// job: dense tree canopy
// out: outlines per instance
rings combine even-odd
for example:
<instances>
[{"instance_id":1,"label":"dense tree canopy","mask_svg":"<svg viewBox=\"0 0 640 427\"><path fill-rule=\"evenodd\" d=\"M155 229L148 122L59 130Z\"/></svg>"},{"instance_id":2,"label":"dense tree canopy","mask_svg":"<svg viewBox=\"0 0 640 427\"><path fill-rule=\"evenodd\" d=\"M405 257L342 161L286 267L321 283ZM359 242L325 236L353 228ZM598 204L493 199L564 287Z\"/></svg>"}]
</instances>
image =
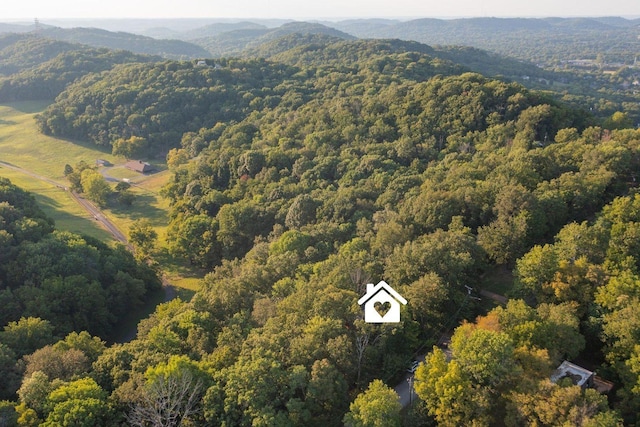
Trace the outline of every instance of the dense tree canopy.
<instances>
[{"instance_id":1,"label":"dense tree canopy","mask_svg":"<svg viewBox=\"0 0 640 427\"><path fill-rule=\"evenodd\" d=\"M12 184L6 179L0 177L0 258L0 298L3 307L0 321L5 327L1 340L15 351L19 358L49 343L52 335L84 330L106 337L120 317L134 307L138 307L149 293L159 287L159 281L155 273L147 266L139 263L122 247L113 249L89 237L54 230L52 222L41 211L32 196Z\"/></svg>"},{"instance_id":2,"label":"dense tree canopy","mask_svg":"<svg viewBox=\"0 0 640 427\"><path fill-rule=\"evenodd\" d=\"M120 247L111 249L93 239L55 230L27 194L0 180L0 302L6 327L0 335L0 357L12 386L1 390L0 398L17 399L13 409L21 424L79 422L179 425L282 426L400 425L403 415L391 386L401 381L411 359L431 348L445 330L455 329L447 352L435 347L417 371L415 381L423 423L450 425L609 425L638 422L640 371L638 276L639 197L635 193L640 145L640 134L617 116L607 130L589 115L511 82L488 78L434 55L428 46L387 41L333 41L328 49L320 49L312 43L273 46L272 59L221 59L204 64L170 61L147 64L122 64L100 74L90 74L68 87L38 119L43 132L105 144L122 154L166 154L171 176L162 193L171 205L166 244L170 253L208 271L193 299L165 302L139 324L135 340L106 347L100 341L120 316L135 307L158 283L155 273ZM611 400L567 383L550 383L551 371L564 359L586 356L622 387ZM369 284L384 279L409 299L398 324L368 324L357 302ZM509 304L493 309L475 295L496 273L513 271L516 280ZM101 189L93 169L79 165L65 170L73 187L100 197ZM129 230L141 259L154 257L152 229L139 221Z\"/></svg>"}]
</instances>

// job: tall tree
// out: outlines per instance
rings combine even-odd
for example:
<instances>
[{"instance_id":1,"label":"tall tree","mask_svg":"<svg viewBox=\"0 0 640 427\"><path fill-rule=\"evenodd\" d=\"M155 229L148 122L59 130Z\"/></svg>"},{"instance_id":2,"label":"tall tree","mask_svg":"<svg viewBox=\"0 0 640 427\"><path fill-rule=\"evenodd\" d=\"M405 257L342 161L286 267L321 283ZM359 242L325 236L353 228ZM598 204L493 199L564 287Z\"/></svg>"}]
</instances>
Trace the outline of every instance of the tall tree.
<instances>
[{"instance_id":1,"label":"tall tree","mask_svg":"<svg viewBox=\"0 0 640 427\"><path fill-rule=\"evenodd\" d=\"M350 411L345 415L343 420L346 427L399 427L401 423L400 411L402 408L399 401L399 398L395 391L387 386L380 380L374 380L363 393L359 394L350 406Z\"/></svg>"}]
</instances>

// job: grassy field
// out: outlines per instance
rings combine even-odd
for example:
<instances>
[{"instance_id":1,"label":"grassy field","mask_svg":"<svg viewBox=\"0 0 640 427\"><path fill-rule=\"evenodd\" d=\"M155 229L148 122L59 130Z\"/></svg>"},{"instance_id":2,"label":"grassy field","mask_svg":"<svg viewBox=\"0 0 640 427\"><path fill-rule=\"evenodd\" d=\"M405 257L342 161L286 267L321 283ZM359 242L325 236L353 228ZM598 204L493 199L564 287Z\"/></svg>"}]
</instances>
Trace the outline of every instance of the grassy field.
<instances>
[{"instance_id":1,"label":"grassy field","mask_svg":"<svg viewBox=\"0 0 640 427\"><path fill-rule=\"evenodd\" d=\"M82 160L93 165L98 158L102 158L114 163L123 160L112 156L107 148L99 149L92 145L60 139L44 135L39 132L34 119L35 113L43 109L48 103L33 101L0 105L0 160L50 178L64 182L64 164L74 165Z\"/></svg>"},{"instance_id":2,"label":"grassy field","mask_svg":"<svg viewBox=\"0 0 640 427\"><path fill-rule=\"evenodd\" d=\"M196 290L204 273L168 256L166 252L166 232L168 224L168 202L159 196L159 190L171 176L161 165L159 173L144 175L123 168L125 160L111 155L109 150L84 143L60 139L40 134L33 117L47 106L48 102L21 102L0 105L0 160L59 182L66 185L63 172L65 164L74 165L82 160L93 165L97 159L104 159L115 165L107 170L108 175L116 179L129 178L132 184L131 190L136 197L132 207L114 205L104 211L105 215L122 231L127 234L130 226L135 220L144 218L149 220L158 233L160 260L167 279L174 285L185 289L184 297ZM9 169L0 167L0 176L6 177L19 186L33 193L45 212L54 219L58 228L87 234L108 242L114 242L110 234L101 227L65 192L54 186Z\"/></svg>"},{"instance_id":3,"label":"grassy field","mask_svg":"<svg viewBox=\"0 0 640 427\"><path fill-rule=\"evenodd\" d=\"M0 166L0 176L10 179L12 183L32 193L40 206L46 214L54 220L57 228L62 230L85 234L106 242L114 242L112 235L105 230L81 207L74 201L70 194L51 184L38 180L36 180L22 173L12 170Z\"/></svg>"}]
</instances>

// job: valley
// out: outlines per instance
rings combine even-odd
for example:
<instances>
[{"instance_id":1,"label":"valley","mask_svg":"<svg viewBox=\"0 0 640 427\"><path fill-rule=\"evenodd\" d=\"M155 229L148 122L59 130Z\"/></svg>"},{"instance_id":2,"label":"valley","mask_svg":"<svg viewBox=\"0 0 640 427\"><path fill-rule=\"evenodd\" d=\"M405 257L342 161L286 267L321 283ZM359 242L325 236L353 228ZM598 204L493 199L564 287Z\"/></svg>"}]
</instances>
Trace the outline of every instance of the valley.
<instances>
[{"instance_id":1,"label":"valley","mask_svg":"<svg viewBox=\"0 0 640 427\"><path fill-rule=\"evenodd\" d=\"M0 35L0 377L0 425L181 425L157 420L164 416L193 426L407 426L636 425L640 411L640 196L636 185L640 168L640 94L635 92L636 66L627 56L637 50L637 19L482 19L461 20L363 20L336 22L158 22L162 27L131 21L138 34L87 28L61 28L38 22L34 30ZM560 365L588 376L558 378ZM585 68L572 61L592 57L598 66Z\"/></svg>"}]
</instances>

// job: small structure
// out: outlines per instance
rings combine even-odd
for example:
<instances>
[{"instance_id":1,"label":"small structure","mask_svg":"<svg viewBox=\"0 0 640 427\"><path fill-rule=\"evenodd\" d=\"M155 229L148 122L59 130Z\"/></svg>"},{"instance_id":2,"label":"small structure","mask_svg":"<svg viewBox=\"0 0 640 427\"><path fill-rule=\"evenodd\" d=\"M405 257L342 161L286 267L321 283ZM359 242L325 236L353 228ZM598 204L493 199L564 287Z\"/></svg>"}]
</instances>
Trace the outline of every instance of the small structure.
<instances>
[{"instance_id":1,"label":"small structure","mask_svg":"<svg viewBox=\"0 0 640 427\"><path fill-rule=\"evenodd\" d=\"M579 386L584 389L593 386L593 380L595 373L565 360L554 372L551 376L551 381L555 383L565 378L571 379L572 383Z\"/></svg>"},{"instance_id":2,"label":"small structure","mask_svg":"<svg viewBox=\"0 0 640 427\"><path fill-rule=\"evenodd\" d=\"M205 67L209 66L208 65L206 61L204 60L198 60L196 64L196 66Z\"/></svg>"},{"instance_id":3,"label":"small structure","mask_svg":"<svg viewBox=\"0 0 640 427\"><path fill-rule=\"evenodd\" d=\"M96 159L96 165L99 166L112 166L112 165L108 160L102 159Z\"/></svg>"},{"instance_id":4,"label":"small structure","mask_svg":"<svg viewBox=\"0 0 640 427\"><path fill-rule=\"evenodd\" d=\"M125 165L126 168L140 173L147 173L152 171L155 169L149 163L141 161L142 160L130 160L132 161L128 161Z\"/></svg>"},{"instance_id":5,"label":"small structure","mask_svg":"<svg viewBox=\"0 0 640 427\"><path fill-rule=\"evenodd\" d=\"M358 304L362 306L364 303L365 322L370 323L395 323L400 322L400 303L406 305L407 301L390 286L384 281L380 281L376 286L371 283L367 284L366 294L358 300Z\"/></svg>"},{"instance_id":6,"label":"small structure","mask_svg":"<svg viewBox=\"0 0 640 427\"><path fill-rule=\"evenodd\" d=\"M591 388L602 394L607 394L611 392L614 387L613 383L598 376L593 372L565 360L553 373L550 378L552 382L556 383L565 378L571 379L572 383L579 386L584 389Z\"/></svg>"}]
</instances>

